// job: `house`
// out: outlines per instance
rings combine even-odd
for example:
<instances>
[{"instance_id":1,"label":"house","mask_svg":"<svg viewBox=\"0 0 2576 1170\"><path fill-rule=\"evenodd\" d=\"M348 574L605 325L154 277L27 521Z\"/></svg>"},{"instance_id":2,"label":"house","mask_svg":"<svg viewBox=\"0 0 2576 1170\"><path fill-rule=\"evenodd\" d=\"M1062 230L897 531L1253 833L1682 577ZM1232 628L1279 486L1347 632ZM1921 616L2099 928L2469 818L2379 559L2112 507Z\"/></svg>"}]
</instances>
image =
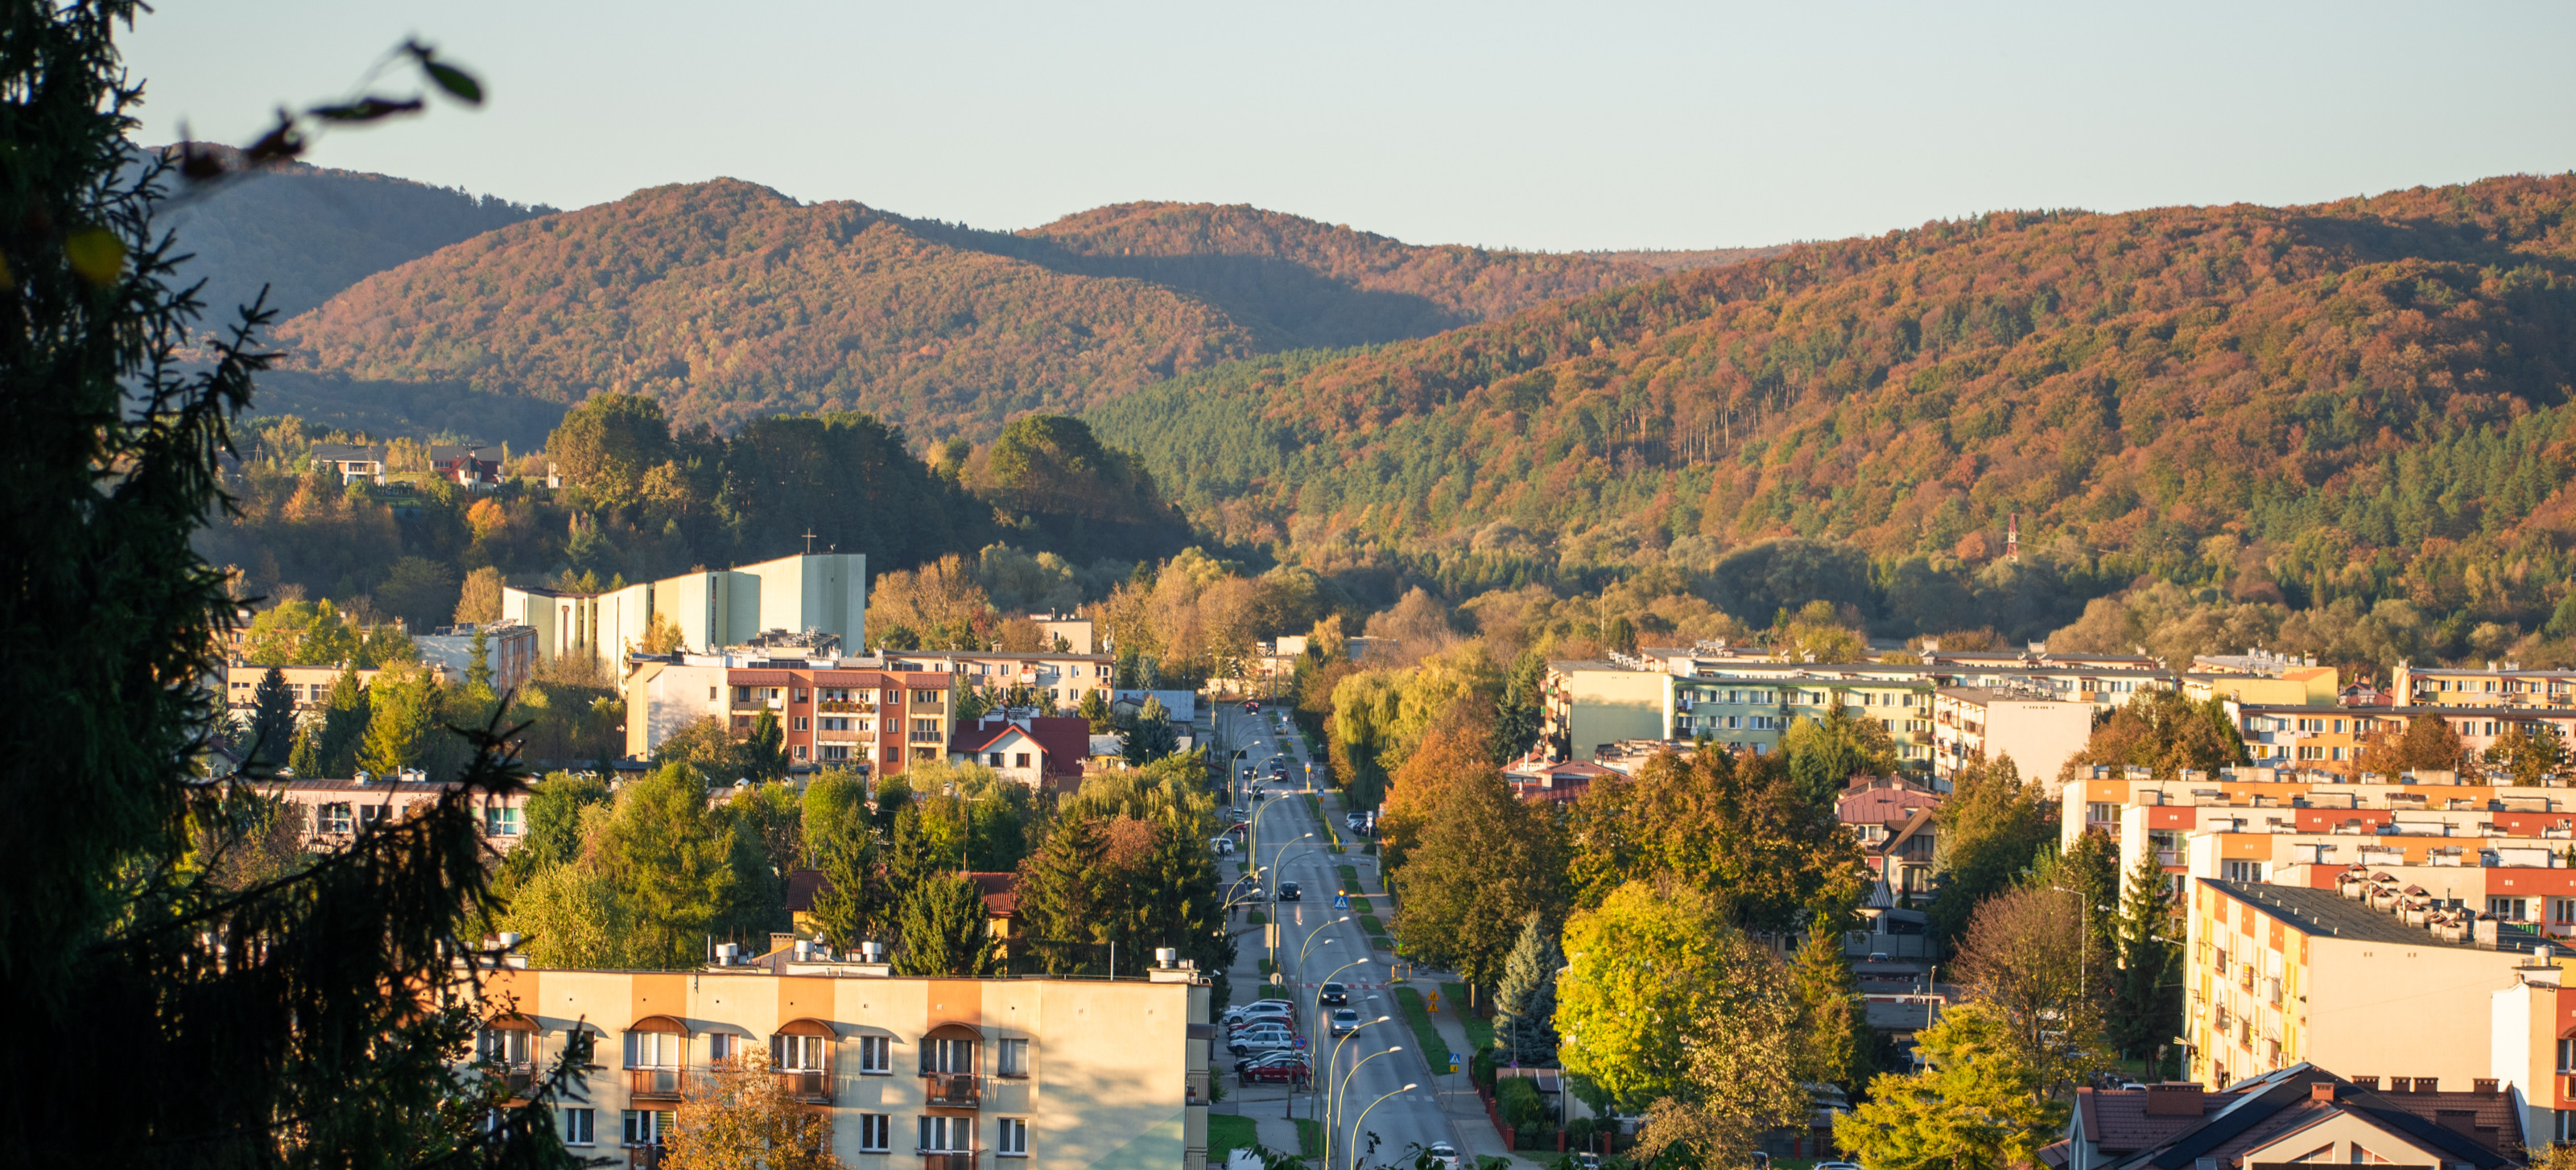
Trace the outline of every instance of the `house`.
<instances>
[{"instance_id":1,"label":"house","mask_svg":"<svg viewBox=\"0 0 2576 1170\"><path fill-rule=\"evenodd\" d=\"M1864 777L1854 781L1837 801L1837 821L1853 832L1873 877L1889 886L1892 897L1910 894L1920 896L1930 892L1937 826L1935 817L1943 797L1921 781L1903 777Z\"/></svg>"},{"instance_id":2,"label":"house","mask_svg":"<svg viewBox=\"0 0 2576 1170\"><path fill-rule=\"evenodd\" d=\"M951 762L984 764L1004 777L1036 789L1069 792L1079 788L1090 746L1089 722L1081 718L1040 716L1026 708L996 711L958 724L948 744Z\"/></svg>"},{"instance_id":3,"label":"house","mask_svg":"<svg viewBox=\"0 0 2576 1170\"><path fill-rule=\"evenodd\" d=\"M823 1120L825 1150L849 1167L904 1165L946 1170L999 1166L1070 1170L1098 1166L1158 1166L1205 1170L1211 1089L1208 979L1164 953L1143 979L937 978L894 975L879 945L839 959L804 942L751 961L720 961L695 971L540 970L514 965L480 974L478 994L516 1007L492 1021L477 1039L476 1054L518 1085L536 1080L580 1030L596 1044L586 1084L558 1103L555 1132L575 1158L603 1158L637 1170L655 1168L682 1103L719 1065L758 1048L798 1107Z\"/></svg>"},{"instance_id":4,"label":"house","mask_svg":"<svg viewBox=\"0 0 2576 1170\"><path fill-rule=\"evenodd\" d=\"M497 446L465 446L434 444L428 449L432 472L442 478L473 490L490 490L500 484L504 450Z\"/></svg>"},{"instance_id":5,"label":"house","mask_svg":"<svg viewBox=\"0 0 2576 1170\"><path fill-rule=\"evenodd\" d=\"M2197 1083L2165 1083L2121 1091L2079 1087L2066 1139L2041 1151L2042 1164L2060 1170L2235 1170L2329 1164L2435 1168L2439 1170L2499 1170L2522 1166L2526 1149L2548 1138L2521 1132L2511 1094L2492 1079L2481 1078L2447 1090L2427 1079L2391 1077L2389 1091L2381 1091L2378 1076L2341 1077L2305 1062L2212 1091Z\"/></svg>"},{"instance_id":6,"label":"house","mask_svg":"<svg viewBox=\"0 0 2576 1170\"><path fill-rule=\"evenodd\" d=\"M381 484L384 480L386 451L384 445L314 443L309 450L310 465L316 473L336 476L343 486L360 482Z\"/></svg>"}]
</instances>

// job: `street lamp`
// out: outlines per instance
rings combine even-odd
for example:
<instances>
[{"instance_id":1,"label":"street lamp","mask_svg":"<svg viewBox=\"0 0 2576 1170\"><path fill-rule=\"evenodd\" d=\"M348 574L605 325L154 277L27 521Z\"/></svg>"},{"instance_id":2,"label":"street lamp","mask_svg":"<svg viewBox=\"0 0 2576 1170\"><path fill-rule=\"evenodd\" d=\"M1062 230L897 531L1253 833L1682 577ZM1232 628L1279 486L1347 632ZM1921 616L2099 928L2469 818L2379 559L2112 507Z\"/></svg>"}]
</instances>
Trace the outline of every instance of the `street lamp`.
<instances>
[{"instance_id":1,"label":"street lamp","mask_svg":"<svg viewBox=\"0 0 2576 1170\"><path fill-rule=\"evenodd\" d=\"M1333 1072L1338 1066L1340 1049L1366 1027L1389 1022L1391 1017L1383 1014L1377 1018L1360 1023L1349 1033L1336 1041L1324 1071L1324 1083L1320 1086L1325 1094L1322 1110L1309 1110L1327 1119L1326 1148L1323 1162L1329 1167L1332 1139L1329 1119L1337 1116L1342 1086L1347 1084L1349 1074L1345 1073L1337 1081L1333 1079ZM1400 1045L1387 1051L1401 1051ZM1387 1053L1381 1052L1367 1059ZM1356 1072L1357 1063L1351 1071Z\"/></svg>"},{"instance_id":2,"label":"street lamp","mask_svg":"<svg viewBox=\"0 0 2576 1170\"><path fill-rule=\"evenodd\" d=\"M1320 1051L1322 1047L1321 1041L1326 1038L1324 1006L1320 1003L1320 990L1313 1005L1316 1030L1309 1052ZM1328 974L1326 979L1317 985L1320 989L1321 983L1328 983L1343 972L1354 966L1365 964L1372 961L1365 956L1344 964ZM1349 1037L1345 1036L1341 1041L1336 1043L1334 1050L1337 1058L1340 1042L1346 1042ZM1304 956L1301 951L1298 970L1302 977L1302 964ZM1335 922L1348 921L1346 917ZM1335 923L1324 923L1328 926Z\"/></svg>"},{"instance_id":3,"label":"street lamp","mask_svg":"<svg viewBox=\"0 0 2576 1170\"><path fill-rule=\"evenodd\" d=\"M1357 1134L1364 1125L1366 1115L1378 1104L1392 1096L1411 1091L1419 1087L1418 1083L1409 1083L1401 1088L1382 1095L1361 1111L1351 1130L1351 1143L1355 1145Z\"/></svg>"}]
</instances>

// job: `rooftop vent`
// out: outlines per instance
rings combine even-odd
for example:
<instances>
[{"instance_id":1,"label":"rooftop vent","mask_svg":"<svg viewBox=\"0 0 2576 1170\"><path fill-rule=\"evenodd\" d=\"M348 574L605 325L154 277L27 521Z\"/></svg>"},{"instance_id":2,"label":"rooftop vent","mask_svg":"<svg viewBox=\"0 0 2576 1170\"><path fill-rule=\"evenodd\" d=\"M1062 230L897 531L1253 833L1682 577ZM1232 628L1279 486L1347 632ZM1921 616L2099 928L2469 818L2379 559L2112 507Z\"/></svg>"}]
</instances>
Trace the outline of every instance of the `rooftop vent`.
<instances>
[{"instance_id":1,"label":"rooftop vent","mask_svg":"<svg viewBox=\"0 0 2576 1170\"><path fill-rule=\"evenodd\" d=\"M868 963L881 963L886 961L886 944L875 941L864 941L859 944L860 961Z\"/></svg>"}]
</instances>

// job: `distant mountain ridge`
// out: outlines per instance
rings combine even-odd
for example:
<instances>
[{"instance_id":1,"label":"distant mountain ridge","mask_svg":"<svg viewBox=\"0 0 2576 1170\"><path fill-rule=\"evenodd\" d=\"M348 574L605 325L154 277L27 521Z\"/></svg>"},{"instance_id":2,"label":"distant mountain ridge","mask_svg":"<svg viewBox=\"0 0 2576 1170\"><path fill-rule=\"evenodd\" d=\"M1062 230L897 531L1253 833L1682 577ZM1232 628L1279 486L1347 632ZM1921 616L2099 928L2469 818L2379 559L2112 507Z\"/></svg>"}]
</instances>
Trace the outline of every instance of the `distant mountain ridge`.
<instances>
[{"instance_id":1,"label":"distant mountain ridge","mask_svg":"<svg viewBox=\"0 0 2576 1170\"><path fill-rule=\"evenodd\" d=\"M612 203L503 227L367 278L279 330L300 370L366 382L445 383L566 403L606 390L651 394L681 423L725 427L782 410L867 409L920 435L988 438L1013 416L1034 411L1077 412L1165 378L1263 352L1382 344L1494 318L1558 297L1592 293L1661 276L1657 265L1617 256L1411 246L1380 236L1242 206L1130 204L1098 209L1015 234L907 218L847 201L804 205L759 185L725 179L649 189Z\"/></svg>"},{"instance_id":2,"label":"distant mountain ridge","mask_svg":"<svg viewBox=\"0 0 2576 1170\"><path fill-rule=\"evenodd\" d=\"M1666 562L1705 568L1732 551L1783 537L1845 546L1890 583L1972 571L2004 582L2062 570L2112 580L2228 581L2246 597L2404 599L2459 622L2540 623L2576 563L2576 175L2507 178L2302 207L2181 207L2113 215L2003 212L1873 238L1797 246L1760 260L1547 303L1508 318L1352 354L1268 356L1199 372L1105 404L1089 416L1102 440L1135 449L1201 525L1228 542L1319 558L1377 546L1440 578L1476 582ZM1889 586L1921 630L2012 624L1951 589ZM2027 564L1998 559L2014 514Z\"/></svg>"}]
</instances>

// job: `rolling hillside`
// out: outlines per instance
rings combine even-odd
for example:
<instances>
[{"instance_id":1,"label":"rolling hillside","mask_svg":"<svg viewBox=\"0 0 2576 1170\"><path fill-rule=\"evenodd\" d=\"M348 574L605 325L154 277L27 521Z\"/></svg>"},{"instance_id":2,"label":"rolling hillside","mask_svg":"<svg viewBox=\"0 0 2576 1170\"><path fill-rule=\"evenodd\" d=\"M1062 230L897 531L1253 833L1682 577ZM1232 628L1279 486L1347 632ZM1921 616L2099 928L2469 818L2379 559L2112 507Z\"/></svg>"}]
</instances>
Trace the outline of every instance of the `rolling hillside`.
<instances>
[{"instance_id":1,"label":"rolling hillside","mask_svg":"<svg viewBox=\"0 0 2576 1170\"><path fill-rule=\"evenodd\" d=\"M280 331L302 369L369 382L447 383L568 403L604 389L651 394L681 423L729 426L779 411L863 408L920 434L986 438L1017 413L1080 410L1164 378L1267 352L1411 338L1660 275L1659 263L1607 255L1549 255L1419 246L1250 208L1157 204L1105 208L1014 235L896 216L852 203L801 204L754 184L724 180L646 190L621 201L503 228L366 279ZM1734 253L1688 253L1721 263Z\"/></svg>"},{"instance_id":2,"label":"rolling hillside","mask_svg":"<svg viewBox=\"0 0 2576 1170\"><path fill-rule=\"evenodd\" d=\"M1500 321L1348 355L1281 355L1206 369L1103 406L1090 416L1105 440L1136 449L1197 517L1230 539L1322 564L1361 546L1396 550L1422 575L1469 585L1601 566L1712 565L1732 550L1784 538L1856 548L1883 582L1911 572L1976 573L1998 561L2008 516L2018 513L2025 559L2110 582L2146 574L2304 600L2405 597L2436 613L2539 623L2569 571L2576 507L2567 496L2576 347L2576 177L2502 179L2316 206L2177 208L2118 215L2003 213L1862 240L1799 246L1761 260L1552 303ZM1982 624L1974 610L1916 622Z\"/></svg>"}]
</instances>

